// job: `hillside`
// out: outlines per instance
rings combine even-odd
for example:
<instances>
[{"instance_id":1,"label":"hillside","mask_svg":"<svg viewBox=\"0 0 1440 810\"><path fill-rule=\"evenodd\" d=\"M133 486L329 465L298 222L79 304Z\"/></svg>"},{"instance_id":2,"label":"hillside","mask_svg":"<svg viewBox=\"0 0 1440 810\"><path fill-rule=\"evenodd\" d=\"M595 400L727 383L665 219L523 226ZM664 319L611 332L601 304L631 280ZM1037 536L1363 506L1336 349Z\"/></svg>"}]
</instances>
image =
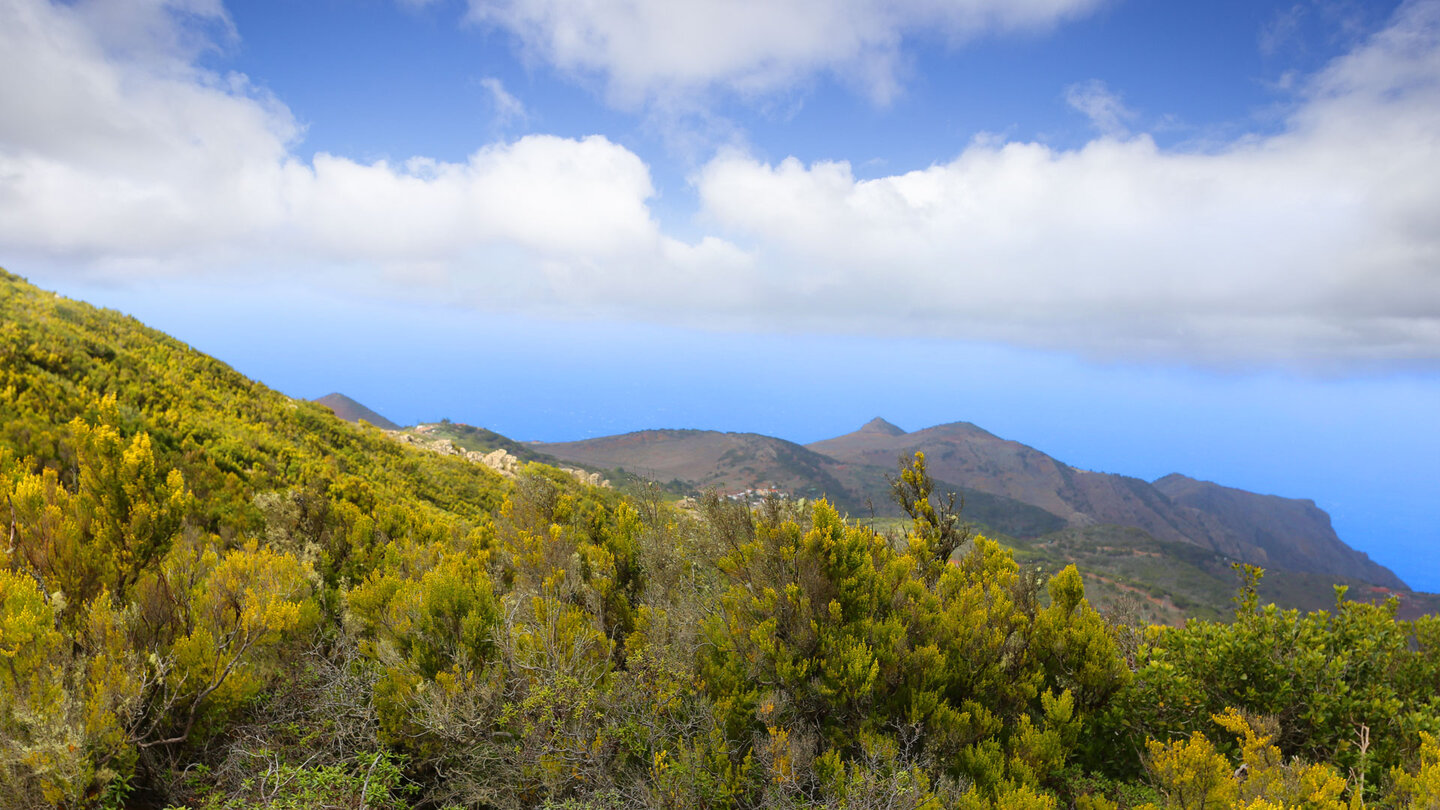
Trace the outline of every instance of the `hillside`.
<instances>
[{"instance_id":1,"label":"hillside","mask_svg":"<svg viewBox=\"0 0 1440 810\"><path fill-rule=\"evenodd\" d=\"M445 420L440 422L417 425L408 429L409 433L430 440L450 440L457 447L467 451L486 453L502 450L524 462L537 462L554 465L558 462L556 458L536 451L530 444L514 440L486 428Z\"/></svg>"},{"instance_id":2,"label":"hillside","mask_svg":"<svg viewBox=\"0 0 1440 810\"><path fill-rule=\"evenodd\" d=\"M1408 591L1395 574L1344 544L1334 532L1327 515L1311 502L1256 494L1171 475L1153 484L1135 477L1079 470L1029 446L996 436L971 423L956 422L909 433L879 417L852 433L804 446L759 434L690 430L652 430L574 442L538 443L531 446L558 459L653 478L679 489L731 491L772 488L797 497L826 497L854 515L896 516L887 481L898 459L923 451L939 492L955 491L964 497L965 518L990 531L1018 538L1041 538L1066 527L1130 528L1172 548L1193 545L1222 559L1249 562L1273 570ZM1219 610L1225 603L1202 595L1195 598ZM1229 583L1228 568L1220 575L1222 593ZM1297 594L1288 604L1307 602Z\"/></svg>"},{"instance_id":3,"label":"hillside","mask_svg":"<svg viewBox=\"0 0 1440 810\"><path fill-rule=\"evenodd\" d=\"M808 445L809 449L842 461L858 464L893 464L897 457L924 451L933 476L964 488L1010 498L1048 511L1072 526L1109 525L1135 527L1158 540L1193 544L1233 558L1270 567L1355 578L1388 588L1405 589L1405 585L1394 573L1345 545L1335 534L1326 515L1313 504L1195 482L1174 475L1153 484L1134 477L1079 470L1019 442L1002 439L970 423L958 422L905 434L873 422L856 432Z\"/></svg>"},{"instance_id":4,"label":"hillside","mask_svg":"<svg viewBox=\"0 0 1440 810\"><path fill-rule=\"evenodd\" d=\"M530 447L563 461L650 478L680 490L698 492L713 489L725 494L773 488L792 497L826 498L853 515L898 516L898 507L892 502L887 477L895 473L894 457L881 464L858 464L839 461L792 442L757 434L693 430L651 430L575 442L535 443ZM955 491L964 497L966 518L1005 534L1033 536L1060 528L1065 523L1041 509L1007 498L940 481L940 491Z\"/></svg>"},{"instance_id":5,"label":"hillside","mask_svg":"<svg viewBox=\"0 0 1440 810\"><path fill-rule=\"evenodd\" d=\"M677 480L702 489L713 488L725 493L773 487L799 497L817 498L829 495L848 506L856 506L843 479L853 477L851 467L787 441L757 434L694 430L651 430L576 442L534 443L535 449L558 458L609 469L618 469L666 482Z\"/></svg>"},{"instance_id":6,"label":"hillside","mask_svg":"<svg viewBox=\"0 0 1440 810\"><path fill-rule=\"evenodd\" d=\"M402 447L378 429L349 424L320 404L297 401L246 378L223 363L129 317L44 291L0 270L0 442L16 458L30 458L35 468L65 469L75 459L69 424L77 416L93 423L112 417L121 436L146 432L159 465L178 468L196 499L194 519L207 530L232 534L254 531L265 524L257 494L279 490L325 497L354 506L356 519L402 504L424 514L468 521L481 519L500 502L503 479L478 466ZM106 418L102 396L114 396L114 416Z\"/></svg>"},{"instance_id":7,"label":"hillside","mask_svg":"<svg viewBox=\"0 0 1440 810\"><path fill-rule=\"evenodd\" d=\"M1193 542L1238 556L1243 552L1238 542L1225 545L1191 514L1181 512L1143 480L1078 470L1026 445L1000 438L972 424L959 422L903 434L864 430L808 445L812 449L841 460L873 464L924 451L933 476L976 490L1004 496L1037 506L1063 519L1068 525L1111 524L1137 527L1160 539Z\"/></svg>"},{"instance_id":8,"label":"hillside","mask_svg":"<svg viewBox=\"0 0 1440 810\"><path fill-rule=\"evenodd\" d=\"M1392 587L1404 587L1400 580L1365 554L1347 547L1334 532L1329 515L1312 501L1259 494L1192 479L1179 474L1172 474L1155 481L1154 486L1177 505L1195 510L1213 519L1212 526L1239 545L1264 550L1266 562L1272 566L1293 571L1354 576L1371 583Z\"/></svg>"},{"instance_id":9,"label":"hillside","mask_svg":"<svg viewBox=\"0 0 1440 810\"><path fill-rule=\"evenodd\" d=\"M1020 562L1055 571L1074 563L1085 577L1087 598L1107 611L1119 611L1143 622L1177 625L1188 619L1220 620L1231 615L1238 579L1227 556L1189 543L1158 540L1133 527L1094 525L1067 529L1031 539L1003 538ZM1270 567L1261 581L1259 591L1262 600L1301 610L1318 610L1333 607L1335 584L1349 586L1348 599L1380 603L1393 596L1399 599L1398 616L1412 618L1440 611L1440 595L1391 590L1356 577Z\"/></svg>"},{"instance_id":10,"label":"hillside","mask_svg":"<svg viewBox=\"0 0 1440 810\"><path fill-rule=\"evenodd\" d=\"M513 481L474 461L406 444L376 427L345 422L324 405L291 399L133 318L54 295L0 270L0 564L0 808L222 806L211 791L234 791L232 807L270 805L281 784L255 794L251 755L258 747L305 781L312 794L287 806L358 806L401 783L400 757L379 740L375 716L378 645L359 649L356 633L376 634L365 613L364 584L387 598L422 578L436 596L398 604L384 619L415 630L427 665L459 655L492 628L477 624L481 601L495 604L483 561L495 544L540 536L566 561L584 553L587 573L628 588L637 570L619 495L547 466L530 465ZM605 604L607 626L630 628L613 614L631 607L622 589ZM536 506L515 514L502 508L517 488ZM440 621L405 612L429 608L453 613ZM444 636L452 624L473 634L459 640ZM397 801L370 801L370 807L400 807Z\"/></svg>"},{"instance_id":11,"label":"hillside","mask_svg":"<svg viewBox=\"0 0 1440 810\"><path fill-rule=\"evenodd\" d=\"M908 433L868 429L807 445L813 450L840 460L870 464L893 464L896 458L924 450L933 476L968 487L1008 497L1043 508L1075 525L1097 522L1137 526L1165 539L1180 539L1187 536L1173 525L1174 521L1154 513L1154 498L1147 498L1143 488L1110 476L1100 477L1070 467L1033 448L998 437L968 422L957 422ZM1193 532L1197 527L1185 526Z\"/></svg>"},{"instance_id":12,"label":"hillside","mask_svg":"<svg viewBox=\"0 0 1440 810\"><path fill-rule=\"evenodd\" d=\"M362 420L385 430L397 430L400 426L364 405L343 394L337 393L332 393L312 401L328 408L343 420L354 423Z\"/></svg>"},{"instance_id":13,"label":"hillside","mask_svg":"<svg viewBox=\"0 0 1440 810\"><path fill-rule=\"evenodd\" d=\"M1053 529L1033 539L963 537L942 513L849 521L829 504L775 499L755 508L715 497L677 504L649 486L630 499L588 474L518 460L551 458L489 431L446 422L393 432L343 421L321 404L292 400L130 318L58 297L0 273L0 499L6 520L0 572L0 809L319 807L735 807L940 807L1126 807L1173 789L1151 764L1179 745L1205 748L1196 726L1231 708L1282 726L1284 750L1249 760L1249 784L1301 784L1297 774L1266 774L1303 755L1336 796L1343 766L1377 786L1388 773L1399 786L1376 804L1399 807L1404 778L1440 758L1431 738L1440 655L1437 619L1401 620L1436 604L1410 598L1375 606L1384 589L1357 587L1338 605L1325 574L1282 572L1245 585L1233 613L1215 604L1236 586L1225 555L1197 545L1156 539L1139 529L1095 525ZM724 483L851 488L884 472L756 434L654 431L560 448ZM1220 501L1234 516L1275 506L1263 497L1173 478L1164 485L1199 509ZM1355 727L1382 729L1364 761L1342 758ZM947 488L912 463L900 484L911 494ZM1039 508L977 492L971 503L1014 516ZM1258 605L1259 594L1327 608L1305 615ZM498 473L471 457L490 447L515 462ZM1319 520L1304 502L1284 502L1280 519ZM1204 767L1224 776L1236 763L1212 757ZM898 428L872 422L867 432L896 440Z\"/></svg>"}]
</instances>

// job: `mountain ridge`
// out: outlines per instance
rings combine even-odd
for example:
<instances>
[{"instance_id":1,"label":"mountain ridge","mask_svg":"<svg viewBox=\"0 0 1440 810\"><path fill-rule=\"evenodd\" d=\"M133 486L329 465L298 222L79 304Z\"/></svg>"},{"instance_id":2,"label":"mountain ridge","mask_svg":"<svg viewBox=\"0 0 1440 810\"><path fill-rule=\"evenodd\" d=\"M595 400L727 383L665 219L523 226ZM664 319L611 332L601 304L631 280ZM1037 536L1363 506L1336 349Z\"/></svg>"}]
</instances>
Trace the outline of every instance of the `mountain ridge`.
<instances>
[{"instance_id":1,"label":"mountain ridge","mask_svg":"<svg viewBox=\"0 0 1440 810\"><path fill-rule=\"evenodd\" d=\"M725 494L773 488L794 496L811 498L826 497L840 508L855 514L899 515L899 510L891 501L887 478L894 470L893 458L881 466L838 461L793 442L760 434L683 429L653 429L571 442L531 443L534 449L567 462L651 477L663 483L681 483L696 491L713 489ZM1063 527L1064 521L1044 510L1000 496L970 490L948 481L937 481L937 489L958 491L965 499L967 516L1000 531L1018 535L1042 534Z\"/></svg>"},{"instance_id":2,"label":"mountain ridge","mask_svg":"<svg viewBox=\"0 0 1440 810\"><path fill-rule=\"evenodd\" d=\"M1355 566L1367 575L1369 567L1383 568L1369 559L1366 553L1347 546L1335 534L1330 516L1310 499L1298 499L1255 493L1173 473L1155 481L1154 486L1177 504L1198 510L1217 518L1219 530L1236 538L1241 542L1264 549L1272 563L1291 570L1318 573L1343 573L1347 566ZM1333 536L1335 543L1319 545L1306 540L1316 536ZM1376 583L1392 586L1388 581Z\"/></svg>"},{"instance_id":3,"label":"mountain ridge","mask_svg":"<svg viewBox=\"0 0 1440 810\"><path fill-rule=\"evenodd\" d=\"M873 506L889 492L879 484L899 460L923 451L938 492L952 489L965 495L968 516L996 528L996 524L978 517L970 507L980 506L1013 537L1035 537L1060 528L1105 525L1136 528L1163 542L1193 544L1235 560L1293 571L1346 577L1393 589L1409 590L1401 577L1343 542L1334 531L1328 515L1311 501L1259 494L1173 474L1153 483L1137 477L1079 469L1017 441L1002 438L972 423L957 421L908 432L878 416L851 433L803 445L759 434L688 430L650 430L570 442L546 443L537 446L555 457L601 467L640 470L700 488L735 489L767 485L808 498L824 494L850 508Z\"/></svg>"}]
</instances>

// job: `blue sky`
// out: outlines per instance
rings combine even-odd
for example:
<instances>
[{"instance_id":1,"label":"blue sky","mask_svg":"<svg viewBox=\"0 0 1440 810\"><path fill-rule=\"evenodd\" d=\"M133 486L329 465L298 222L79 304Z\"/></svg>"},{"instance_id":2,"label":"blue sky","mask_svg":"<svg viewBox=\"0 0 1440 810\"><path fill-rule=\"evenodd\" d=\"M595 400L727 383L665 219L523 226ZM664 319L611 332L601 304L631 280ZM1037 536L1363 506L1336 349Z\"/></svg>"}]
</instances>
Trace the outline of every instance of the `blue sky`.
<instances>
[{"instance_id":1,"label":"blue sky","mask_svg":"<svg viewBox=\"0 0 1440 810\"><path fill-rule=\"evenodd\" d=\"M0 0L0 44L12 65L0 78L0 264L54 290L131 313L295 397L345 391L400 422L453 417L524 439L565 439L660 426L753 430L806 442L847 431L878 413L910 429L963 418L1082 467L1154 478L1174 470L1238 487L1317 500L1344 537L1419 587L1440 591L1440 34L1440 3L1324 0L1177 3L1154 0L834 0L381 1Z\"/></svg>"}]
</instances>

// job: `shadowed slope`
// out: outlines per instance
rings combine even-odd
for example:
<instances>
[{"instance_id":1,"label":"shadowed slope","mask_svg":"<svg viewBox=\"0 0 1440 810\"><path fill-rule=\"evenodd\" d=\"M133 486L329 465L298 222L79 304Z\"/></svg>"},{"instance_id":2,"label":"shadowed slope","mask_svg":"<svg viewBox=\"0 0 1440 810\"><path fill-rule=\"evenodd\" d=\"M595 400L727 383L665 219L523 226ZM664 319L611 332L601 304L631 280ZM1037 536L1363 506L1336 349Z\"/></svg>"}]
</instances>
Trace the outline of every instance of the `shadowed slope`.
<instances>
[{"instance_id":1,"label":"shadowed slope","mask_svg":"<svg viewBox=\"0 0 1440 810\"><path fill-rule=\"evenodd\" d=\"M1334 532L1329 515L1317 507L1314 501L1259 494L1189 478L1178 473L1156 480L1155 487L1177 504L1197 510L1213 518L1219 530L1239 543L1263 549L1273 565L1292 570L1345 575L1393 588L1404 588L1404 583L1389 570L1369 559L1368 555L1347 546Z\"/></svg>"},{"instance_id":2,"label":"shadowed slope","mask_svg":"<svg viewBox=\"0 0 1440 810\"><path fill-rule=\"evenodd\" d=\"M1406 587L1395 574L1345 545L1334 533L1327 515L1311 503L1259 495L1171 476L1153 485L1139 478L1077 469L1024 444L1000 438L968 422L956 422L909 433L873 429L874 421L856 432L807 445L813 451L856 464L893 465L896 458L924 451L931 475L964 488L1018 500L1058 515L1074 528L1102 524L1139 528L1158 540L1191 543L1248 562L1293 570L1352 577L1393 588Z\"/></svg>"}]
</instances>

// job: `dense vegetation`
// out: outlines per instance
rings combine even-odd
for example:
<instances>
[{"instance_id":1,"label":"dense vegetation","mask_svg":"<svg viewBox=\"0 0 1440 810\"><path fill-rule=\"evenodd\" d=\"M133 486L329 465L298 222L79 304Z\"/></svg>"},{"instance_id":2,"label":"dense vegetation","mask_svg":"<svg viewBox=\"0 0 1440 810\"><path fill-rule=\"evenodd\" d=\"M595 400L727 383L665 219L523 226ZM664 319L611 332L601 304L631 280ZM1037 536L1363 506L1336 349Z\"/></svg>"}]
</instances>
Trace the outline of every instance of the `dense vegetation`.
<instances>
[{"instance_id":1,"label":"dense vegetation","mask_svg":"<svg viewBox=\"0 0 1440 810\"><path fill-rule=\"evenodd\" d=\"M987 534L1010 549L1019 565L1055 570L1074 563L1084 577L1088 600L1100 610L1131 623L1180 625L1188 618L1219 620L1231 617L1237 580L1233 558L1194 544L1157 539L1139 529L1110 525L1092 525L1069 528L1035 538L1020 539L997 533ZM1345 600L1381 603L1393 596L1401 599L1397 615L1406 619L1440 611L1440 595L1411 592L1397 593L1353 577L1269 568L1257 588L1261 601L1306 611L1329 609L1335 603L1335 584L1346 586Z\"/></svg>"},{"instance_id":2,"label":"dense vegetation","mask_svg":"<svg viewBox=\"0 0 1440 810\"><path fill-rule=\"evenodd\" d=\"M922 456L904 467L893 488L909 522L887 534L848 521L826 503L767 503L757 510L712 499L685 509L659 495L590 488L540 463L509 481L464 460L416 450L270 391L132 320L45 294L9 275L0 282L0 807L671 807L1002 808L1440 806L1440 619L1397 620L1394 606L1347 602L1306 614L1260 606L1253 570L1245 573L1232 621L1135 628L1097 614L1074 567L1046 575L967 529L931 488Z\"/></svg>"}]
</instances>

